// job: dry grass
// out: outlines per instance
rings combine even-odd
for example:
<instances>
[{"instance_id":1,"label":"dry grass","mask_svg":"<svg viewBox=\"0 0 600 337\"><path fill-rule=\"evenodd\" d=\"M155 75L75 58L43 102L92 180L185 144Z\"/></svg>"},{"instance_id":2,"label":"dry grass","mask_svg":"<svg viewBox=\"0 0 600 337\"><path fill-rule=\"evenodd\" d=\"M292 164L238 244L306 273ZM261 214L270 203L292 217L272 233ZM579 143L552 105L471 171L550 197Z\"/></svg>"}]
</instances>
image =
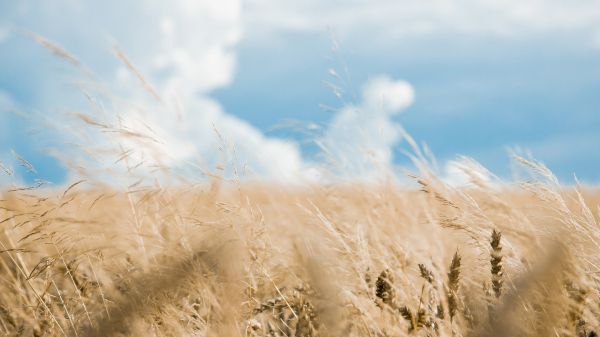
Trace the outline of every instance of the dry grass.
<instances>
[{"instance_id":1,"label":"dry grass","mask_svg":"<svg viewBox=\"0 0 600 337\"><path fill-rule=\"evenodd\" d=\"M160 336L442 336L593 336L598 328L599 288L597 280L599 260L597 214L598 193L556 188L542 183L502 188L452 189L433 177L421 178L422 192L384 186L323 186L298 189L256 185L163 188L151 187L117 191L80 182L62 190L16 190L3 192L0 204L1 231L0 328L1 334L31 336L115 336L119 335Z\"/></svg>"},{"instance_id":2,"label":"dry grass","mask_svg":"<svg viewBox=\"0 0 600 337\"><path fill-rule=\"evenodd\" d=\"M43 189L43 182L3 189L0 196L0 334L12 336L312 336L562 336L593 337L600 328L600 229L598 225L600 194L595 190L562 187L543 164L517 158L536 178L523 184L492 186L473 170L464 172L473 181L470 188L451 188L432 173L412 138L405 138L415 149L413 158L420 174L410 175L421 189L400 188L390 184L371 185L349 184L291 187L225 181L220 174L204 173L215 180L205 186L174 179L177 183L164 188L152 174L170 175L169 169L146 161L133 150L142 143L160 143L149 129L135 130L102 116L106 112L89 97L96 114L72 113L75 117L119 146L100 150L86 144L77 145L92 156L109 152L113 165L126 165L126 170L108 171L109 177L124 182L117 175L123 172L131 179L144 166L153 173L117 189L100 185L82 163L63 158L71 171L87 178L60 189ZM76 58L49 40L33 35L36 41L74 66L83 67ZM156 99L161 97L119 50L117 55ZM36 169L16 153L17 162L32 173ZM1 171L12 177L13 170L0 163ZM476 162L466 166L477 170ZM98 140L90 136L92 146Z\"/></svg>"}]
</instances>

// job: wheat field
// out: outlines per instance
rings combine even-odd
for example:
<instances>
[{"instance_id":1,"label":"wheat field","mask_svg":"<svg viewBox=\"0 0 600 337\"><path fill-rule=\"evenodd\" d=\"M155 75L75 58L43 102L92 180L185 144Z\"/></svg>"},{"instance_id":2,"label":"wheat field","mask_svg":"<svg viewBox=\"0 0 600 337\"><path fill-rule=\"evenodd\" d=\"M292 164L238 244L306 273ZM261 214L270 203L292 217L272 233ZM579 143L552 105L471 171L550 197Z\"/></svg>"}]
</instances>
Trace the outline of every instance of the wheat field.
<instances>
[{"instance_id":1,"label":"wheat field","mask_svg":"<svg viewBox=\"0 0 600 337\"><path fill-rule=\"evenodd\" d=\"M467 157L462 168L470 183L456 188L435 172L410 135L405 136L413 151L414 172L406 174L413 184L400 184L393 179L367 183L337 181L286 185L225 177L221 166L196 184L174 176L169 184L151 174L140 180L133 172L141 167L164 178L172 173L168 167L146 163L119 169L88 170L66 156L56 156L81 177L69 185L48 187L41 181L30 186L14 184L0 188L0 334L8 336L120 336L319 337L467 336L471 337L550 336L594 337L600 329L600 192L594 187L561 185L549 169L539 162L515 156L514 161L529 173L527 180L491 182L481 177L485 169ZM76 145L90 157L107 155L114 166L136 155L122 144L138 149L159 144L146 124L142 131L123 126L118 118L95 119L106 112L88 95L96 114L70 113L86 126L73 128L89 141ZM80 66L76 57L41 37L33 38L61 58ZM117 56L141 81L146 91L158 95L121 52ZM36 171L28 161L15 153L15 158L27 171ZM123 183L122 173L135 183L123 185L106 183L106 178ZM104 148L94 131L113 142ZM8 175L15 173L0 162L0 168Z\"/></svg>"},{"instance_id":2,"label":"wheat field","mask_svg":"<svg viewBox=\"0 0 600 337\"><path fill-rule=\"evenodd\" d=\"M291 187L247 182L232 183L217 179L203 185L162 186L157 183L120 189L79 181L65 188L4 190L0 199L0 334L14 336L456 336L596 336L600 306L598 275L600 263L599 196L595 189L561 186L542 164L519 158L538 178L519 183L490 185L476 179L467 187L453 188L425 170L413 176L418 188L402 187L391 183L371 184L327 184Z\"/></svg>"}]
</instances>

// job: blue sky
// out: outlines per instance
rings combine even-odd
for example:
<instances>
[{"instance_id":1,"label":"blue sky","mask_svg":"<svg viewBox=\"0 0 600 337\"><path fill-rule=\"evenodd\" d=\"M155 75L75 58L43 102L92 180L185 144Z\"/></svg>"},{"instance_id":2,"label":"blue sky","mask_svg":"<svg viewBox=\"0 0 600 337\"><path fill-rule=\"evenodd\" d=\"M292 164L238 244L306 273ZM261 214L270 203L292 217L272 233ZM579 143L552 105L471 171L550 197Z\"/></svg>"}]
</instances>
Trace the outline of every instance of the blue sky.
<instances>
[{"instance_id":1,"label":"blue sky","mask_svg":"<svg viewBox=\"0 0 600 337\"><path fill-rule=\"evenodd\" d=\"M600 122L600 50L590 48L580 41L575 42L564 39L551 43L553 36L543 36L522 41L495 39L430 39L405 46L393 45L362 50L351 47L342 54L357 87L369 77L382 73L407 80L416 88L417 100L397 120L418 140L427 142L439 159L451 159L460 154L472 156L500 175L510 176L508 149L519 146L531 150L536 158L545 162L563 179L570 180L575 172L582 180L599 181L600 152L596 151L600 143L600 134L597 130ZM324 56L328 50L328 35L295 36L295 44L281 45L274 43L259 49L242 44L240 50L240 69L232 86L217 91L215 95L229 111L236 113L264 130L273 125L274 118L326 122L332 114L319 108L320 103L338 107L342 104L322 82L327 79L326 70L337 64ZM291 64L285 61L296 57L304 61ZM270 70L263 72L262 63L268 63ZM264 56L263 49L274 51L269 56ZM397 153L398 162L402 160L401 154Z\"/></svg>"},{"instance_id":2,"label":"blue sky","mask_svg":"<svg viewBox=\"0 0 600 337\"><path fill-rule=\"evenodd\" d=\"M369 5L362 1L304 2L258 0L242 2L230 0L218 8L208 4L177 1L167 8L157 2L133 1L125 8L117 0L99 4L61 0L52 6L26 1L0 3L0 142L0 160L17 171L22 179L30 181L36 177L60 183L72 174L49 154L63 151L72 138L41 123L13 114L15 108L29 115L41 115L61 125L64 112L90 108L72 82L82 78L81 73L23 35L24 30L37 33L68 49L96 74L97 78L121 96L146 102L148 98L110 50L116 43L164 97L177 96L189 112L181 125L164 119L165 114L132 115L164 128L166 149L172 156L172 165L199 155L210 164L219 156L211 130L213 124L237 145L242 160L260 176L290 179L280 172L302 171L319 164L318 147L309 141L316 136L335 150L346 142L333 130L343 113L357 106L368 119L349 119L359 121L374 120L373 129L365 125L364 140L382 154L375 158L389 165L408 163L400 150L407 147L394 131L384 141L378 127L402 125L414 138L429 145L444 171L444 164L462 154L473 157L496 174L508 178L511 174L507 149L520 147L548 165L562 181L571 182L574 173L582 182L600 182L600 132L600 22L600 1L586 1L575 4L565 1L451 1L418 5L411 2L379 0ZM399 96L415 94L384 114L369 105L363 92L381 77L410 84L412 91L391 90ZM33 163L39 173L32 174L19 167L11 153L12 149ZM344 148L341 162L364 155L363 148ZM291 126L318 124L311 137ZM345 66L350 78L344 82L330 76L331 68L344 77ZM342 165L358 175L366 174L362 166ZM325 82L331 82L344 92L339 98ZM133 23L128 13L138 13L139 24ZM345 123L343 129L350 132L356 128ZM129 108L108 103L116 110Z\"/></svg>"}]
</instances>

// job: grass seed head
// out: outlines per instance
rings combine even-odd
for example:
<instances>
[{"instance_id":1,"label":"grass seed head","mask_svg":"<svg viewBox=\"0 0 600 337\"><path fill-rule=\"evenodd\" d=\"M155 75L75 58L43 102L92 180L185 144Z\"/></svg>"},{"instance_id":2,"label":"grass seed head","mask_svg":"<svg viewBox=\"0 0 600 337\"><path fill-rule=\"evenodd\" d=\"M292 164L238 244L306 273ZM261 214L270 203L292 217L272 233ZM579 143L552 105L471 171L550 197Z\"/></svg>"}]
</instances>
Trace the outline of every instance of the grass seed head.
<instances>
[{"instance_id":1,"label":"grass seed head","mask_svg":"<svg viewBox=\"0 0 600 337\"><path fill-rule=\"evenodd\" d=\"M413 314L411 310L406 306L402 306L398 308L399 312L404 319L408 322L409 322L409 332L415 330L417 323Z\"/></svg>"},{"instance_id":2,"label":"grass seed head","mask_svg":"<svg viewBox=\"0 0 600 337\"><path fill-rule=\"evenodd\" d=\"M491 252L490 265L491 263L492 284L492 288L497 299L501 296L503 283L503 271L502 258L503 260L501 241L502 234L494 229L492 232L490 243L492 249Z\"/></svg>"},{"instance_id":3,"label":"grass seed head","mask_svg":"<svg viewBox=\"0 0 600 337\"><path fill-rule=\"evenodd\" d=\"M388 305L393 306L395 298L395 290L393 287L393 277L390 271L387 269L382 271L378 277L375 284L376 296L382 300L382 302Z\"/></svg>"},{"instance_id":4,"label":"grass seed head","mask_svg":"<svg viewBox=\"0 0 600 337\"><path fill-rule=\"evenodd\" d=\"M458 307L458 302L457 293L459 288L460 274L461 261L461 257L457 250L454 255L450 265L450 269L448 273L448 292L447 294L448 308L450 319L451 320L453 319L457 311Z\"/></svg>"},{"instance_id":5,"label":"grass seed head","mask_svg":"<svg viewBox=\"0 0 600 337\"><path fill-rule=\"evenodd\" d=\"M427 268L424 264L420 264L418 265L420 272L420 276L428 282L428 283L433 284L434 278L432 271Z\"/></svg>"}]
</instances>

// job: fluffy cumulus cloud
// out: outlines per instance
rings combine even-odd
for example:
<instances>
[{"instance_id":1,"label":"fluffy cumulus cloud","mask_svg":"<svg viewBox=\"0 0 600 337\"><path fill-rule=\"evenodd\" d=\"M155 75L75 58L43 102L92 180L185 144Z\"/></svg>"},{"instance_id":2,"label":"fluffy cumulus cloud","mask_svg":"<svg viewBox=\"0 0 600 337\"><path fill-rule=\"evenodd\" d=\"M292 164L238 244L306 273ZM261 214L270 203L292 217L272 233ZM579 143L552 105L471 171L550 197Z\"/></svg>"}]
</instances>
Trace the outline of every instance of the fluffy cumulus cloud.
<instances>
[{"instance_id":1,"label":"fluffy cumulus cloud","mask_svg":"<svg viewBox=\"0 0 600 337\"><path fill-rule=\"evenodd\" d=\"M335 171L354 178L358 177L371 178L390 169L393 157L392 148L402 139L402 129L392 118L414 102L415 96L414 88L405 81L392 79L387 76L382 75L370 79L364 86L362 90L362 100L359 104L346 106L336 114L328 128L321 142L328 158L332 163Z\"/></svg>"},{"instance_id":2,"label":"fluffy cumulus cloud","mask_svg":"<svg viewBox=\"0 0 600 337\"><path fill-rule=\"evenodd\" d=\"M218 2L206 0L142 1L87 1L57 0L49 3L24 0L14 4L0 3L0 45L15 56L12 60L27 60L35 68L19 82L20 87L34 86L36 100L49 121L59 127L64 122L54 105L65 110L81 109L78 105L71 107L63 96L68 87L56 85L58 80L69 80L53 67L42 68L46 62L37 62L31 48L19 48L10 44L24 36L13 32L35 32L63 46L80 60L85 71L94 72L93 80L83 75L88 84L84 91L104 96L103 111L88 107L92 124L110 124L113 132L118 127L126 137L120 144L141 153L140 157L173 167L190 163L209 171L219 164L234 166L248 175L291 181L305 175L311 165L303 160L298 144L287 140L269 137L247 122L227 112L210 96L214 90L230 85L234 79L236 67L236 48L242 38L268 37L277 32L302 31L324 32L326 27L333 27L339 35L363 37L366 33L371 40L450 33L512 35L566 30L575 31L600 31L600 0L588 0L574 3L563 0L549 1L485 0L434 0L425 3L405 0L296 1L286 0L223 0ZM364 86L360 102L343 107L333 118L319 141L336 171L354 177L375 175L390 168L393 162L393 148L402 140L402 131L394 116L414 102L415 94L411 84L384 76L372 77ZM153 136L152 150L138 149L139 138L129 136L141 133ZM27 107L23 93L12 96L11 88L5 88L5 99ZM116 56L106 52L118 45ZM458 172L455 165L449 165L449 173ZM88 85L96 80L102 85Z\"/></svg>"},{"instance_id":3,"label":"fluffy cumulus cloud","mask_svg":"<svg viewBox=\"0 0 600 337\"><path fill-rule=\"evenodd\" d=\"M298 146L292 142L268 137L247 122L225 112L218 103L210 97L211 91L232 83L236 65L235 47L242 37L241 2L237 0L210 1L206 0L144 1L84 1L59 0L51 2L21 1L13 6L0 6L3 11L0 17L16 31L31 31L63 46L70 52L104 83L98 93L106 94L105 86L111 91L109 103L104 105L105 110L114 110L113 119L94 111L85 119L92 124L109 124L113 129L118 125L122 132L110 133L130 136L120 144L140 152L147 162L150 156L164 164L176 166L186 162L202 163L204 169L210 170L222 159L241 168L247 167L247 174L285 180L291 179L302 170L302 160ZM130 137L142 132L156 138L152 151L136 148L140 137ZM57 96L47 95L41 99L41 105L51 110ZM56 79L39 88L40 93L52 92L56 87ZM46 116L49 122L59 127L64 122L59 115ZM116 58L107 53L113 46L118 46ZM59 73L48 73L42 75L61 80ZM88 92L100 86L91 85L84 89ZM28 50L12 49L13 54ZM37 80L32 73L31 82Z\"/></svg>"}]
</instances>

